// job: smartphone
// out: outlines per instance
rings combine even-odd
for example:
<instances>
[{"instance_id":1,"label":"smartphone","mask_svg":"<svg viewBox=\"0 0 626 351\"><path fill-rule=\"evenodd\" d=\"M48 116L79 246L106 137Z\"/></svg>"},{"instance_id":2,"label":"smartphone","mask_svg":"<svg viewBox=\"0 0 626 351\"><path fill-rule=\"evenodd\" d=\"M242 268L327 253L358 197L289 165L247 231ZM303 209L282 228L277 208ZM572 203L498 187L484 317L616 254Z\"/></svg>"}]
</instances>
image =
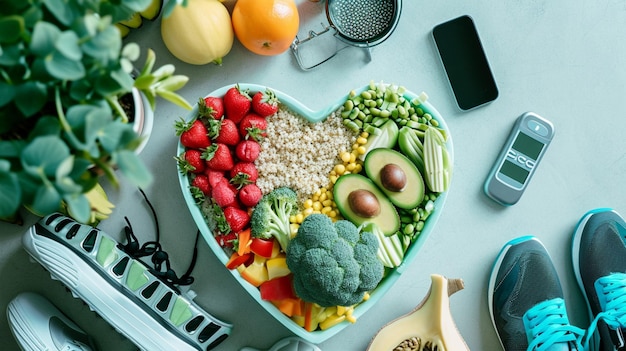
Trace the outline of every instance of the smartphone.
<instances>
[{"instance_id":1,"label":"smartphone","mask_svg":"<svg viewBox=\"0 0 626 351\"><path fill-rule=\"evenodd\" d=\"M473 20L470 16L464 15L433 27L432 34L440 57L458 106L462 110L466 111L488 103L496 99L498 95L498 89Z\"/></svg>"},{"instance_id":2,"label":"smartphone","mask_svg":"<svg viewBox=\"0 0 626 351\"><path fill-rule=\"evenodd\" d=\"M510 134L490 172L484 186L484 191L490 198L503 205L512 205L518 202L536 170L538 165L554 135L554 128L551 122L532 112L528 112L521 115L516 121Z\"/></svg>"}]
</instances>

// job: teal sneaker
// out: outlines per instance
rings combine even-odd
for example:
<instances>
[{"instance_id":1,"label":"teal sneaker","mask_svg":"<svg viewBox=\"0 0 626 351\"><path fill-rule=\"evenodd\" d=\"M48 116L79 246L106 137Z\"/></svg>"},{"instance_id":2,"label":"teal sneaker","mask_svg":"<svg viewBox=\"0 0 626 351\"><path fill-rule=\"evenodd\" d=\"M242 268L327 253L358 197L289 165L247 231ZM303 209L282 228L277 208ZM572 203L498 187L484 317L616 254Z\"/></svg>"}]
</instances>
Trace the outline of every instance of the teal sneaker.
<instances>
[{"instance_id":1,"label":"teal sneaker","mask_svg":"<svg viewBox=\"0 0 626 351\"><path fill-rule=\"evenodd\" d=\"M592 321L588 330L588 337L585 343L586 349L605 351L626 350L625 340L626 334L626 222L616 211L606 208L591 210L581 218L573 234L572 247L572 255L574 272L579 286L586 298L589 314Z\"/></svg>"},{"instance_id":2,"label":"teal sneaker","mask_svg":"<svg viewBox=\"0 0 626 351\"><path fill-rule=\"evenodd\" d=\"M543 244L536 237L526 236L512 240L505 245L498 255L491 273L488 290L488 301L491 318L504 351L571 351L580 349L583 330L570 324L567 313L560 281L551 259Z\"/></svg>"},{"instance_id":3,"label":"teal sneaker","mask_svg":"<svg viewBox=\"0 0 626 351\"><path fill-rule=\"evenodd\" d=\"M188 273L179 278L170 268L167 255L160 247L157 241L139 245L130 227L125 228L129 243L122 245L104 232L90 226L78 223L68 217L57 213L45 217L29 229L23 236L23 246L30 256L48 270L53 278L62 282L76 297L80 298L94 311L142 350L157 351L210 350L222 342L230 334L232 325L217 319L193 302L192 291L183 292L179 286L193 282ZM140 258L149 255L155 267L149 267Z\"/></svg>"}]
</instances>

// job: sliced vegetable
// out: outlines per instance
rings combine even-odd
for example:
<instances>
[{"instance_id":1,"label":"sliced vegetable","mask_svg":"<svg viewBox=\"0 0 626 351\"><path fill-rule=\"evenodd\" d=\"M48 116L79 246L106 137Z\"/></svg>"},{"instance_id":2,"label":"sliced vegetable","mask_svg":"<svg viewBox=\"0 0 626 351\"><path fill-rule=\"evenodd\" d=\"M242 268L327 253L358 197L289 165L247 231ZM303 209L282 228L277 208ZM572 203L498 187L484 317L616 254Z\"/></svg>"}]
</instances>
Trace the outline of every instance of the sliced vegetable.
<instances>
[{"instance_id":1,"label":"sliced vegetable","mask_svg":"<svg viewBox=\"0 0 626 351\"><path fill-rule=\"evenodd\" d=\"M272 279L280 277L285 276L291 273L287 265L285 255L280 257L272 258L266 261L266 265L268 272L268 279Z\"/></svg>"},{"instance_id":2,"label":"sliced vegetable","mask_svg":"<svg viewBox=\"0 0 626 351\"><path fill-rule=\"evenodd\" d=\"M377 239L379 245L377 255L379 259L385 267L393 268L398 266L402 263L404 256L404 246L397 232L388 236L384 234L376 224L372 223L366 223L361 229L361 231L373 233Z\"/></svg>"},{"instance_id":3,"label":"sliced vegetable","mask_svg":"<svg viewBox=\"0 0 626 351\"><path fill-rule=\"evenodd\" d=\"M259 286L261 298L264 300L268 300L273 301L287 299L296 299L297 297L294 291L293 286L293 275L289 274L289 275L284 276L265 281Z\"/></svg>"},{"instance_id":4,"label":"sliced vegetable","mask_svg":"<svg viewBox=\"0 0 626 351\"><path fill-rule=\"evenodd\" d=\"M237 252L240 256L243 255L251 250L251 232L249 228L238 233L238 248Z\"/></svg>"},{"instance_id":5,"label":"sliced vegetable","mask_svg":"<svg viewBox=\"0 0 626 351\"><path fill-rule=\"evenodd\" d=\"M263 257L267 258L271 258L273 253L274 244L274 240L270 239L252 238L251 240L250 249L252 252ZM247 232L250 232L249 228Z\"/></svg>"},{"instance_id":6,"label":"sliced vegetable","mask_svg":"<svg viewBox=\"0 0 626 351\"><path fill-rule=\"evenodd\" d=\"M256 287L260 286L262 283L268 280L268 275L267 270L265 265L266 259L258 255L254 255L254 259L252 263L240 272L241 276L247 281L251 284Z\"/></svg>"},{"instance_id":7,"label":"sliced vegetable","mask_svg":"<svg viewBox=\"0 0 626 351\"><path fill-rule=\"evenodd\" d=\"M402 153L414 163L420 172L420 173L424 174L424 166L423 145L418 133L417 130L405 126L400 129L398 137L398 145Z\"/></svg>"},{"instance_id":8,"label":"sliced vegetable","mask_svg":"<svg viewBox=\"0 0 626 351\"><path fill-rule=\"evenodd\" d=\"M301 299L297 298L288 298L280 300L271 301L281 312L290 317L299 317L303 316L303 307L304 303Z\"/></svg>"},{"instance_id":9,"label":"sliced vegetable","mask_svg":"<svg viewBox=\"0 0 626 351\"><path fill-rule=\"evenodd\" d=\"M442 192L447 190L449 185L452 169L452 165L449 159L449 155L445 143L444 139L440 132L435 128L428 128L425 133L424 148L425 178L427 184L433 192Z\"/></svg>"},{"instance_id":10,"label":"sliced vegetable","mask_svg":"<svg viewBox=\"0 0 626 351\"><path fill-rule=\"evenodd\" d=\"M240 256L237 252L233 253L229 259L226 264L226 268L230 270L231 269L235 269L242 265L246 263L251 259L252 259L252 254L248 253L241 255Z\"/></svg>"}]
</instances>

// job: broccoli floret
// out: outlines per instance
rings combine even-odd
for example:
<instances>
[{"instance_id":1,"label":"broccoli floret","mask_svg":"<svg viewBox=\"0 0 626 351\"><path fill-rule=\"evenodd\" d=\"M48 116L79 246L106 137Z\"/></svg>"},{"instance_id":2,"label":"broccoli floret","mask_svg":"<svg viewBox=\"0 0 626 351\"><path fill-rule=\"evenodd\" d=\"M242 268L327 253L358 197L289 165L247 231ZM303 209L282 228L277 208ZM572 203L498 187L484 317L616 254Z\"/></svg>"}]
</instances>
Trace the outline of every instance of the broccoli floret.
<instances>
[{"instance_id":1,"label":"broccoli floret","mask_svg":"<svg viewBox=\"0 0 626 351\"><path fill-rule=\"evenodd\" d=\"M251 236L267 239L274 237L280 245L282 250L286 252L291 236L290 222L289 217L297 212L297 194L291 189L287 187L280 187L264 195L254 209L251 216Z\"/></svg>"},{"instance_id":2,"label":"broccoli floret","mask_svg":"<svg viewBox=\"0 0 626 351\"><path fill-rule=\"evenodd\" d=\"M288 266L293 275L294 287L297 295L306 301L314 302L324 307L335 306L350 306L361 302L365 292L374 289L383 277L384 267L377 257L378 241L371 232L360 232L356 226L347 220L340 220L334 223L328 216L321 214L312 214L307 216L300 226L297 234L290 242L286 257Z\"/></svg>"}]
</instances>

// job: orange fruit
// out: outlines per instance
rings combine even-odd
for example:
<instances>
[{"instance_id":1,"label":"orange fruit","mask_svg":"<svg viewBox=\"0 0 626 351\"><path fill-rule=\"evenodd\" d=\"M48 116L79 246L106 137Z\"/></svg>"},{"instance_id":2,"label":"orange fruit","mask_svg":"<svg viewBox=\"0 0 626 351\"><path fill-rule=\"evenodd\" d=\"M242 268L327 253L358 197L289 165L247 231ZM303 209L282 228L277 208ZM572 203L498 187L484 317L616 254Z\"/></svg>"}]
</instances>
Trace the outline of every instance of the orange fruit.
<instances>
[{"instance_id":1,"label":"orange fruit","mask_svg":"<svg viewBox=\"0 0 626 351\"><path fill-rule=\"evenodd\" d=\"M288 49L295 38L297 34L299 26L299 16L297 7L294 0L237 0L231 16L235 35L245 48L256 54L270 56L282 53Z\"/></svg>"}]
</instances>

